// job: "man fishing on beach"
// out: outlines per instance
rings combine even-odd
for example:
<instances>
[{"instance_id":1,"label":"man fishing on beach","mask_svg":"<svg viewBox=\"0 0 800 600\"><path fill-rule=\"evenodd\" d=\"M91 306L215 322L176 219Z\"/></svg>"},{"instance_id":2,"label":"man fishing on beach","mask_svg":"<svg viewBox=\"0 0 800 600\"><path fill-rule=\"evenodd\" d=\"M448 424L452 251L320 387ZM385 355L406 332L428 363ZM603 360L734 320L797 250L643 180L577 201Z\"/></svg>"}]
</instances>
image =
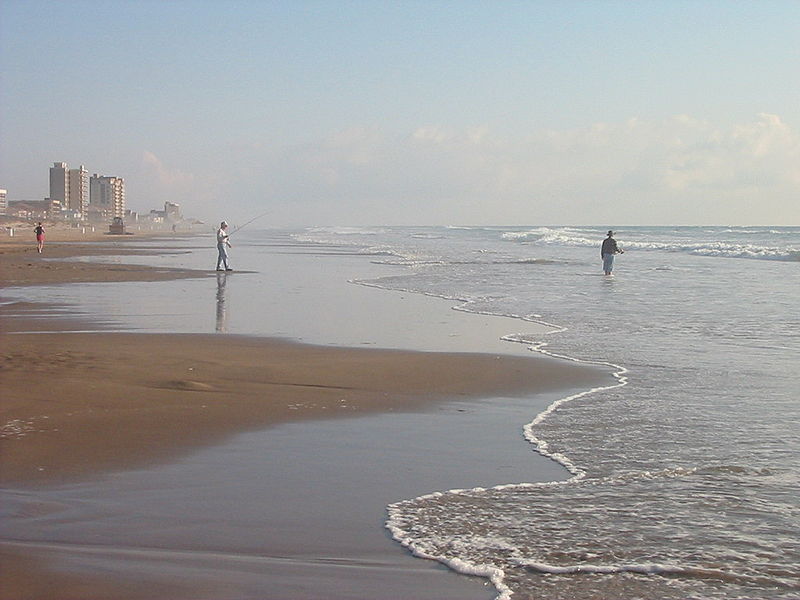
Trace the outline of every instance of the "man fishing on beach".
<instances>
[{"instance_id":1,"label":"man fishing on beach","mask_svg":"<svg viewBox=\"0 0 800 600\"><path fill-rule=\"evenodd\" d=\"M224 221L222 221L216 235L217 239L218 259L216 270L219 271L232 271L233 269L229 267L227 249L231 247L229 240L229 235L227 231L228 224Z\"/></svg>"},{"instance_id":2,"label":"man fishing on beach","mask_svg":"<svg viewBox=\"0 0 800 600\"><path fill-rule=\"evenodd\" d=\"M613 270L614 256L625 252L618 247L616 240L613 237L614 233L613 230L609 230L607 234L607 238L603 240L601 248L601 257L603 261L603 268L605 275L610 276Z\"/></svg>"},{"instance_id":3,"label":"man fishing on beach","mask_svg":"<svg viewBox=\"0 0 800 600\"><path fill-rule=\"evenodd\" d=\"M227 249L232 247L229 240L230 236L234 234L269 213L270 210L251 219L242 225L235 228L230 234L227 232L228 224L224 221L221 222L220 227L217 231L217 240L218 254L217 271L232 271L233 269L229 267Z\"/></svg>"}]
</instances>

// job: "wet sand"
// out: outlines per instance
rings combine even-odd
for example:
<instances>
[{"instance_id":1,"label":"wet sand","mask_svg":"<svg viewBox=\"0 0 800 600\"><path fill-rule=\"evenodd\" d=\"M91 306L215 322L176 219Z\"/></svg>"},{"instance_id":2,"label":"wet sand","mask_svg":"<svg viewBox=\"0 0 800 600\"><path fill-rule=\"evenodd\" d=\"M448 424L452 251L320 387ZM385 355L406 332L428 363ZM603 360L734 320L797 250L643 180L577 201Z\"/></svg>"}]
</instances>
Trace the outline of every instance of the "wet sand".
<instances>
[{"instance_id":1,"label":"wet sand","mask_svg":"<svg viewBox=\"0 0 800 600\"><path fill-rule=\"evenodd\" d=\"M5 335L0 360L0 384L3 390L0 482L4 484L59 483L97 472L129 468L166 460L191 448L218 442L227 435L288 421L346 416L369 411L406 410L454 398L522 395L590 382L594 374L588 370L585 375L570 365L526 358L320 347L275 340L234 336L104 333Z\"/></svg>"},{"instance_id":2,"label":"wet sand","mask_svg":"<svg viewBox=\"0 0 800 600\"><path fill-rule=\"evenodd\" d=\"M208 273L183 269L156 268L130 264L109 264L81 262L72 258L90 256L142 254L149 251L134 247L139 241L161 237L172 239L176 237L162 232L150 232L133 235L111 236L98 231L83 233L79 230L70 228L48 228L42 254L37 253L35 238L32 233L28 236L18 228L14 237L0 234L0 287L70 283L137 281L161 281L191 277L208 276ZM61 259L54 262L47 259Z\"/></svg>"},{"instance_id":3,"label":"wet sand","mask_svg":"<svg viewBox=\"0 0 800 600\"><path fill-rule=\"evenodd\" d=\"M46 503L26 496L123 472L166 465L201 449L220 444L236 435L288 423L430 409L453 401L494 397L527 397L549 391L593 385L601 375L595 370L548 359L465 353L440 353L313 346L261 338L192 334L64 333L22 334L10 331L36 330L39 326L18 317L0 333L0 386L4 390L0 421L0 482L13 497L24 497L19 510L49 513ZM182 577L135 578L110 575L101 564L93 571L90 562L69 563L81 554L80 547L32 545L6 538L0 551L5 566L0 577L0 598L94 598L263 597L263 591L227 596L224 589L209 590L209 576L199 578L196 586ZM36 262L36 248L6 243L0 245L3 284L16 286L58 282L154 280L207 275L201 272L98 264ZM384 557L370 567L375 597L392 598L413 581L420 581L428 597L492 597L471 585L462 588L455 575L433 570L423 561L403 557L403 569ZM297 561L281 565L277 597L361 597L348 592L347 580L365 572L366 558L356 571ZM63 257L110 251L106 238L95 244L45 245L46 254ZM314 531L307 538L280 541L269 535L273 562L289 547L313 546ZM348 460L345 439L327 449L334 463ZM164 561L131 553L123 562L135 570L138 561ZM328 533L358 545L360 536L341 531ZM191 558L198 566L215 560L207 556ZM46 328L65 327L65 321L52 321ZM120 253L119 243L112 244L115 255ZM32 515L10 514L18 520ZM329 589L327 596L311 590Z\"/></svg>"}]
</instances>

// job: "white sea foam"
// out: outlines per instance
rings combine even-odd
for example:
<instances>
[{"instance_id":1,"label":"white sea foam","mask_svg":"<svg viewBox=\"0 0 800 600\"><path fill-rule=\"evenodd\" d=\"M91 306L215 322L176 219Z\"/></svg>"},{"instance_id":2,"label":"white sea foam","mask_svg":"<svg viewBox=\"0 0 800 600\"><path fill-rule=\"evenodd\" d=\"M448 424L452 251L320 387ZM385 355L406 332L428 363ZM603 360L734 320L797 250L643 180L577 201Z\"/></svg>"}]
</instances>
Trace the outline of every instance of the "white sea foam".
<instances>
[{"instance_id":1,"label":"white sea foam","mask_svg":"<svg viewBox=\"0 0 800 600\"><path fill-rule=\"evenodd\" d=\"M298 235L299 238L311 238L315 235L321 234L325 235L344 236L371 236L378 235L385 232L385 229L381 228L348 227L334 226L329 226L327 227L317 227L306 230L305 235L301 234Z\"/></svg>"},{"instance_id":2,"label":"white sea foam","mask_svg":"<svg viewBox=\"0 0 800 600\"><path fill-rule=\"evenodd\" d=\"M550 565L536 561L523 559L515 561L517 565L538 573L551 574L614 574L629 573L645 575L657 575L678 576L686 578L712 580L743 585L755 585L794 590L800 590L800 586L790 581L786 581L779 577L758 577L717 569L665 564L627 564L615 565L585 564L565 566Z\"/></svg>"},{"instance_id":3,"label":"white sea foam","mask_svg":"<svg viewBox=\"0 0 800 600\"><path fill-rule=\"evenodd\" d=\"M779 245L760 243L746 243L708 239L701 242L687 240L681 241L680 236L676 235L677 240L669 241L658 240L665 235L651 236L636 231L637 238L645 237L647 239L622 239L618 240L621 247L628 250L671 252L683 252L701 256L790 261L800 261L800 247L792 244ZM586 237L586 232L565 228L555 228L541 227L523 231L509 231L502 234L502 238L509 241L519 241L544 245L554 245L578 247L598 247L598 237ZM748 233L766 235L764 231L737 230L736 233ZM712 231L712 235L721 235L724 231ZM783 232L773 231L778 234Z\"/></svg>"},{"instance_id":4,"label":"white sea foam","mask_svg":"<svg viewBox=\"0 0 800 600\"><path fill-rule=\"evenodd\" d=\"M523 428L525 437L534 447L538 453L562 465L572 475L567 481L546 482L542 483L520 482L495 485L491 489L496 490L505 490L525 488L532 488L572 484L584 478L587 472L564 454L550 450L547 441L534 435L535 428L560 407L567 403L598 392L624 386L628 383L625 368L608 362L583 360L550 352L545 349L547 344L542 341L534 342L521 334L510 334L502 339L510 342L529 343L530 350L550 357L579 363L609 366L612 370L612 376L618 381L612 385L596 387L558 399L552 403ZM438 498L446 494L473 494L483 492L486 488L477 487L468 490L456 489L424 495L411 500L392 504L387 507L388 517L386 525L393 538L407 548L416 556L435 560L463 574L487 577L498 591L497 600L508 600L513 593L504 580L506 575L503 569L495 565L481 564L436 553L425 541L414 537L404 526L405 520L404 509L423 500ZM551 334L566 330L562 327L540 321L535 321L552 328ZM470 306L471 302L462 300L462 304L454 309L474 312ZM505 544L506 550L517 550L511 545ZM531 317L518 317L533 321Z\"/></svg>"},{"instance_id":5,"label":"white sea foam","mask_svg":"<svg viewBox=\"0 0 800 600\"><path fill-rule=\"evenodd\" d=\"M686 252L694 255L715 257L794 261L800 260L800 249L791 247L784 247L764 246L752 244L738 244L727 242L705 242L700 244L692 243L667 243L630 241L625 244L625 248L650 251L679 252Z\"/></svg>"}]
</instances>

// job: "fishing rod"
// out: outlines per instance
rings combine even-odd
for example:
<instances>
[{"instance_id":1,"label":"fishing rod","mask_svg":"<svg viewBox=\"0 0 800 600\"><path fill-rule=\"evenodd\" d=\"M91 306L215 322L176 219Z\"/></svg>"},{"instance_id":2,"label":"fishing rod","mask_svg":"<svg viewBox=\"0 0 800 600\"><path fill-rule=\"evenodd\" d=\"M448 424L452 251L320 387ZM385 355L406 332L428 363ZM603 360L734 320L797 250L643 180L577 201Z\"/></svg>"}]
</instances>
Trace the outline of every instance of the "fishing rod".
<instances>
[{"instance_id":1,"label":"fishing rod","mask_svg":"<svg viewBox=\"0 0 800 600\"><path fill-rule=\"evenodd\" d=\"M229 237L236 233L248 225L268 214L273 211L267 211L251 219L242 225L237 227L228 235Z\"/></svg>"}]
</instances>

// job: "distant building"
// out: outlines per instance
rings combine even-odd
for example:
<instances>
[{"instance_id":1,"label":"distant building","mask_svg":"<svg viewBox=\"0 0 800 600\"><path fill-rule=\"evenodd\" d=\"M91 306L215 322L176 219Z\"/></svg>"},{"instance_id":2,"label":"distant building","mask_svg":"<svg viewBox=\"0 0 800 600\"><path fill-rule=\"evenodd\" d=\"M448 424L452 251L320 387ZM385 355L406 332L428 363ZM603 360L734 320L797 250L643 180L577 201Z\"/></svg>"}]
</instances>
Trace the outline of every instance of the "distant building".
<instances>
[{"instance_id":1,"label":"distant building","mask_svg":"<svg viewBox=\"0 0 800 600\"><path fill-rule=\"evenodd\" d=\"M164 213L167 220L174 221L178 221L182 220L181 210L179 204L169 202L165 202Z\"/></svg>"},{"instance_id":2,"label":"distant building","mask_svg":"<svg viewBox=\"0 0 800 600\"><path fill-rule=\"evenodd\" d=\"M83 165L76 169L69 169L67 163L57 161L50 169L50 200L58 200L64 209L79 213L82 219L86 218L89 201L88 172Z\"/></svg>"},{"instance_id":3,"label":"distant building","mask_svg":"<svg viewBox=\"0 0 800 600\"><path fill-rule=\"evenodd\" d=\"M124 179L117 177L101 176L94 174L89 181L89 206L88 210L90 215L96 215L103 220L107 220L116 217L125 217L125 202Z\"/></svg>"},{"instance_id":4,"label":"distant building","mask_svg":"<svg viewBox=\"0 0 800 600\"><path fill-rule=\"evenodd\" d=\"M60 201L62 206L66 206L69 195L69 172L67 163L57 162L50 169L50 199Z\"/></svg>"},{"instance_id":5,"label":"distant building","mask_svg":"<svg viewBox=\"0 0 800 600\"><path fill-rule=\"evenodd\" d=\"M64 214L65 209L61 201L57 199L45 198L44 200L49 206L49 214L50 218L62 217L66 216Z\"/></svg>"},{"instance_id":6,"label":"distant building","mask_svg":"<svg viewBox=\"0 0 800 600\"><path fill-rule=\"evenodd\" d=\"M7 189L0 189L0 214L6 214L7 206Z\"/></svg>"},{"instance_id":7,"label":"distant building","mask_svg":"<svg viewBox=\"0 0 800 600\"><path fill-rule=\"evenodd\" d=\"M36 220L45 220L51 215L53 207L53 203L48 199L40 201L10 201L6 210L6 215L23 219Z\"/></svg>"},{"instance_id":8,"label":"distant building","mask_svg":"<svg viewBox=\"0 0 800 600\"><path fill-rule=\"evenodd\" d=\"M88 176L88 170L82 165L77 169L70 169L69 174L69 181L70 189L67 208L79 212L83 218L86 218L88 209L89 199Z\"/></svg>"}]
</instances>

